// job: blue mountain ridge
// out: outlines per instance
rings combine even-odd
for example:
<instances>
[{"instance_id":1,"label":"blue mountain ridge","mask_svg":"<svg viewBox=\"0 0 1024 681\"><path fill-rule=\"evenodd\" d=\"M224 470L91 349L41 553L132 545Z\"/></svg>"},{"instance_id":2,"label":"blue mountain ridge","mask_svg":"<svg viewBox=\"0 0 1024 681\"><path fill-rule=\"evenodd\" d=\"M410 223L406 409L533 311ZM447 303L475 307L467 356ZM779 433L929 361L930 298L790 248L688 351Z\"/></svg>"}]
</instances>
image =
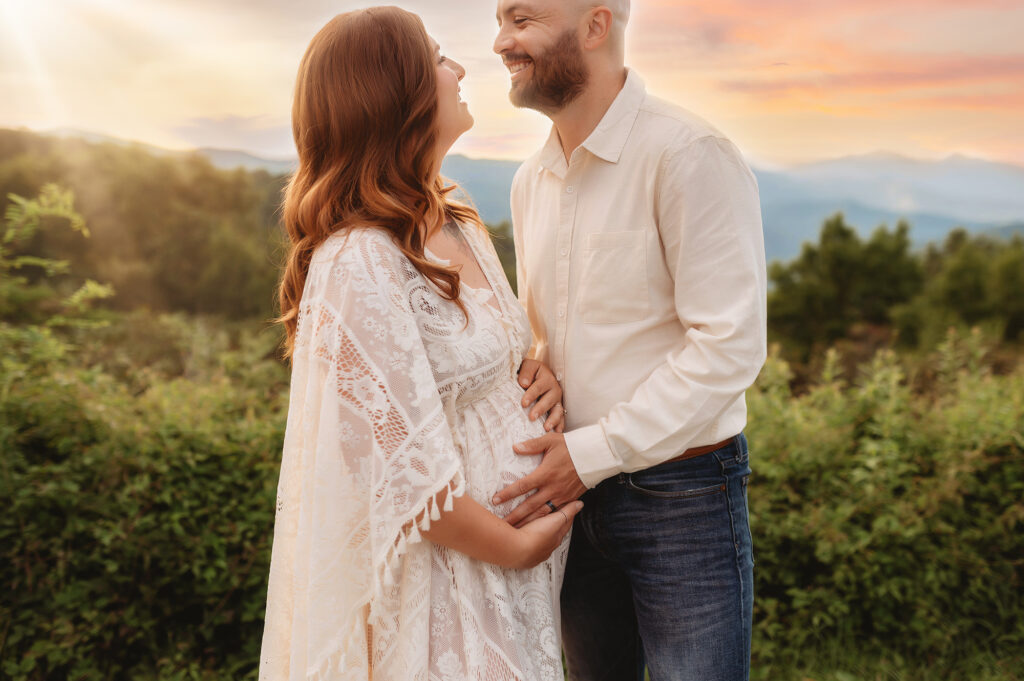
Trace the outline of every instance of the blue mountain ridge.
<instances>
[{"instance_id":1,"label":"blue mountain ridge","mask_svg":"<svg viewBox=\"0 0 1024 681\"><path fill-rule=\"evenodd\" d=\"M874 154L814 163L783 170L753 169L759 184L767 256L769 260L794 258L804 242L817 240L823 221L839 211L864 237L881 224L893 228L902 219L911 224L911 236L916 246L942 240L951 229L958 227L1005 237L1024 230L1024 167L953 156L941 161L921 161L889 154ZM465 188L487 223L509 220L508 195L518 162L471 159L453 154L445 159L441 172Z\"/></svg>"},{"instance_id":2,"label":"blue mountain ridge","mask_svg":"<svg viewBox=\"0 0 1024 681\"><path fill-rule=\"evenodd\" d=\"M807 163L783 169L752 168L759 184L767 259L790 259L798 255L803 243L817 241L823 221L839 211L864 237L881 224L893 228L902 219L911 224L911 238L916 246L942 240L951 229L961 227L976 234L982 232L1003 238L1024 233L1024 167L956 155L939 160L921 160L890 153L880 152ZM504 160L476 159L452 153L443 161L442 174L460 185L489 225L510 220L509 200L510 186L520 162ZM295 159L267 159L245 151L204 148L195 150L220 168L262 169L274 174L287 174L294 169ZM50 134L123 144L132 143L78 130L61 129ZM156 154L182 154L147 145L139 145Z\"/></svg>"}]
</instances>

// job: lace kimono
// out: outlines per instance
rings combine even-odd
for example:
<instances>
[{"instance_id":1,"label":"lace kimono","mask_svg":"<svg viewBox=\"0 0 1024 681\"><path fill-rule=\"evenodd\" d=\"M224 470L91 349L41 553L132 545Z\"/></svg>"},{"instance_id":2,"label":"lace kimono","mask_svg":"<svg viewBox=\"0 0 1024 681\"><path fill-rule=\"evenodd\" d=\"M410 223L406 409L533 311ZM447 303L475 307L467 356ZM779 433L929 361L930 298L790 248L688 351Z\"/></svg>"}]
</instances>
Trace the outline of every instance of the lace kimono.
<instances>
[{"instance_id":1,"label":"lace kimono","mask_svg":"<svg viewBox=\"0 0 1024 681\"><path fill-rule=\"evenodd\" d=\"M314 254L301 302L292 371L289 413L280 475L260 676L264 681L337 680L412 681L562 681L558 605L567 541L544 563L528 570L501 569L424 540L419 534L451 507L451 498L465 493L500 516L510 511L515 501L496 507L489 502L495 492L534 469L540 458L514 455L512 444L543 434L542 421L530 422L520 404L523 393L515 374L529 343L529 324L508 284L488 236L472 226L462 229L493 292L462 287L470 322L421 275L382 231L364 228L329 238Z\"/></svg>"}]
</instances>

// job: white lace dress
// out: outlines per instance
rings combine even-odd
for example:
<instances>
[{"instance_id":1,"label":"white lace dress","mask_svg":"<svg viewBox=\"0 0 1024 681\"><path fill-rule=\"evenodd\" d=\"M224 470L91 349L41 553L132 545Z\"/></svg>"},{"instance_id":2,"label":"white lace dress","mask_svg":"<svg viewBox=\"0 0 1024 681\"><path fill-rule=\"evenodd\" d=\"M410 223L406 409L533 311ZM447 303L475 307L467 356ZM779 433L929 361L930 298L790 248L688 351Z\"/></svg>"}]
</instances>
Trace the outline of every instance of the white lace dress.
<instances>
[{"instance_id":1,"label":"white lace dress","mask_svg":"<svg viewBox=\"0 0 1024 681\"><path fill-rule=\"evenodd\" d=\"M488 235L472 226L462 228L494 293L498 310L487 302L491 292L463 288L469 323L453 303L444 300L384 233L369 228L331 237L315 252L302 298L293 363L289 413L280 475L260 676L265 681L333 680L416 681L562 681L558 603L568 538L545 563L528 570L501 569L422 539L420 532L451 507L437 499L466 494L501 516L510 511L515 501L496 507L489 502L495 492L534 469L540 458L515 455L512 444L543 434L542 421L529 422L515 374L529 345L530 325L509 286Z\"/></svg>"}]
</instances>

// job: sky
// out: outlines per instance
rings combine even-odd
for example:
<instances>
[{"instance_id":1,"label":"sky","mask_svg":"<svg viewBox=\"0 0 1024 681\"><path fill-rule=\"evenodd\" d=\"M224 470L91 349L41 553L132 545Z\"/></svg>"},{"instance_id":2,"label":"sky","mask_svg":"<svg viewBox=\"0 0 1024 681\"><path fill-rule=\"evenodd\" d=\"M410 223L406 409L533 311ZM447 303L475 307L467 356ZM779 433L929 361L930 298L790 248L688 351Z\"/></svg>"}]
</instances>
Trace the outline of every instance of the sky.
<instances>
[{"instance_id":1,"label":"sky","mask_svg":"<svg viewBox=\"0 0 1024 681\"><path fill-rule=\"evenodd\" d=\"M649 91L699 114L733 139L753 162L781 165L881 151L938 159L956 153L1024 166L1024 0L634 0L627 36L627 63L643 77ZM293 156L289 118L295 72L308 41L332 15L368 4L338 0L0 0L0 126L43 130L74 128L176 149L203 146L246 150L268 158ZM452 150L476 158L523 159L544 142L550 123L537 112L514 109L508 100L509 75L491 48L497 30L494 0L399 0L399 5L419 14L443 51L468 69L462 90L477 123Z\"/></svg>"}]
</instances>

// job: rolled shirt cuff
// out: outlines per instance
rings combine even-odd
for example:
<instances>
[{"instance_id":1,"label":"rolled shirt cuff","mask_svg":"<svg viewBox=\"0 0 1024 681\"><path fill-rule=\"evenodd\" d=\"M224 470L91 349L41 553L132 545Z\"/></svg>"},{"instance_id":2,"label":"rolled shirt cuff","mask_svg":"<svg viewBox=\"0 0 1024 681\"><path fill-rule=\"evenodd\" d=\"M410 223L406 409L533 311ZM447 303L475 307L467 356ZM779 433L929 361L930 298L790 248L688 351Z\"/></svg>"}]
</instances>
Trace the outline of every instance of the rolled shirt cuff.
<instances>
[{"instance_id":1,"label":"rolled shirt cuff","mask_svg":"<svg viewBox=\"0 0 1024 681\"><path fill-rule=\"evenodd\" d=\"M600 423L566 432L564 438L571 459L578 475L587 488L592 488L605 479L622 471L622 461L610 447Z\"/></svg>"}]
</instances>

